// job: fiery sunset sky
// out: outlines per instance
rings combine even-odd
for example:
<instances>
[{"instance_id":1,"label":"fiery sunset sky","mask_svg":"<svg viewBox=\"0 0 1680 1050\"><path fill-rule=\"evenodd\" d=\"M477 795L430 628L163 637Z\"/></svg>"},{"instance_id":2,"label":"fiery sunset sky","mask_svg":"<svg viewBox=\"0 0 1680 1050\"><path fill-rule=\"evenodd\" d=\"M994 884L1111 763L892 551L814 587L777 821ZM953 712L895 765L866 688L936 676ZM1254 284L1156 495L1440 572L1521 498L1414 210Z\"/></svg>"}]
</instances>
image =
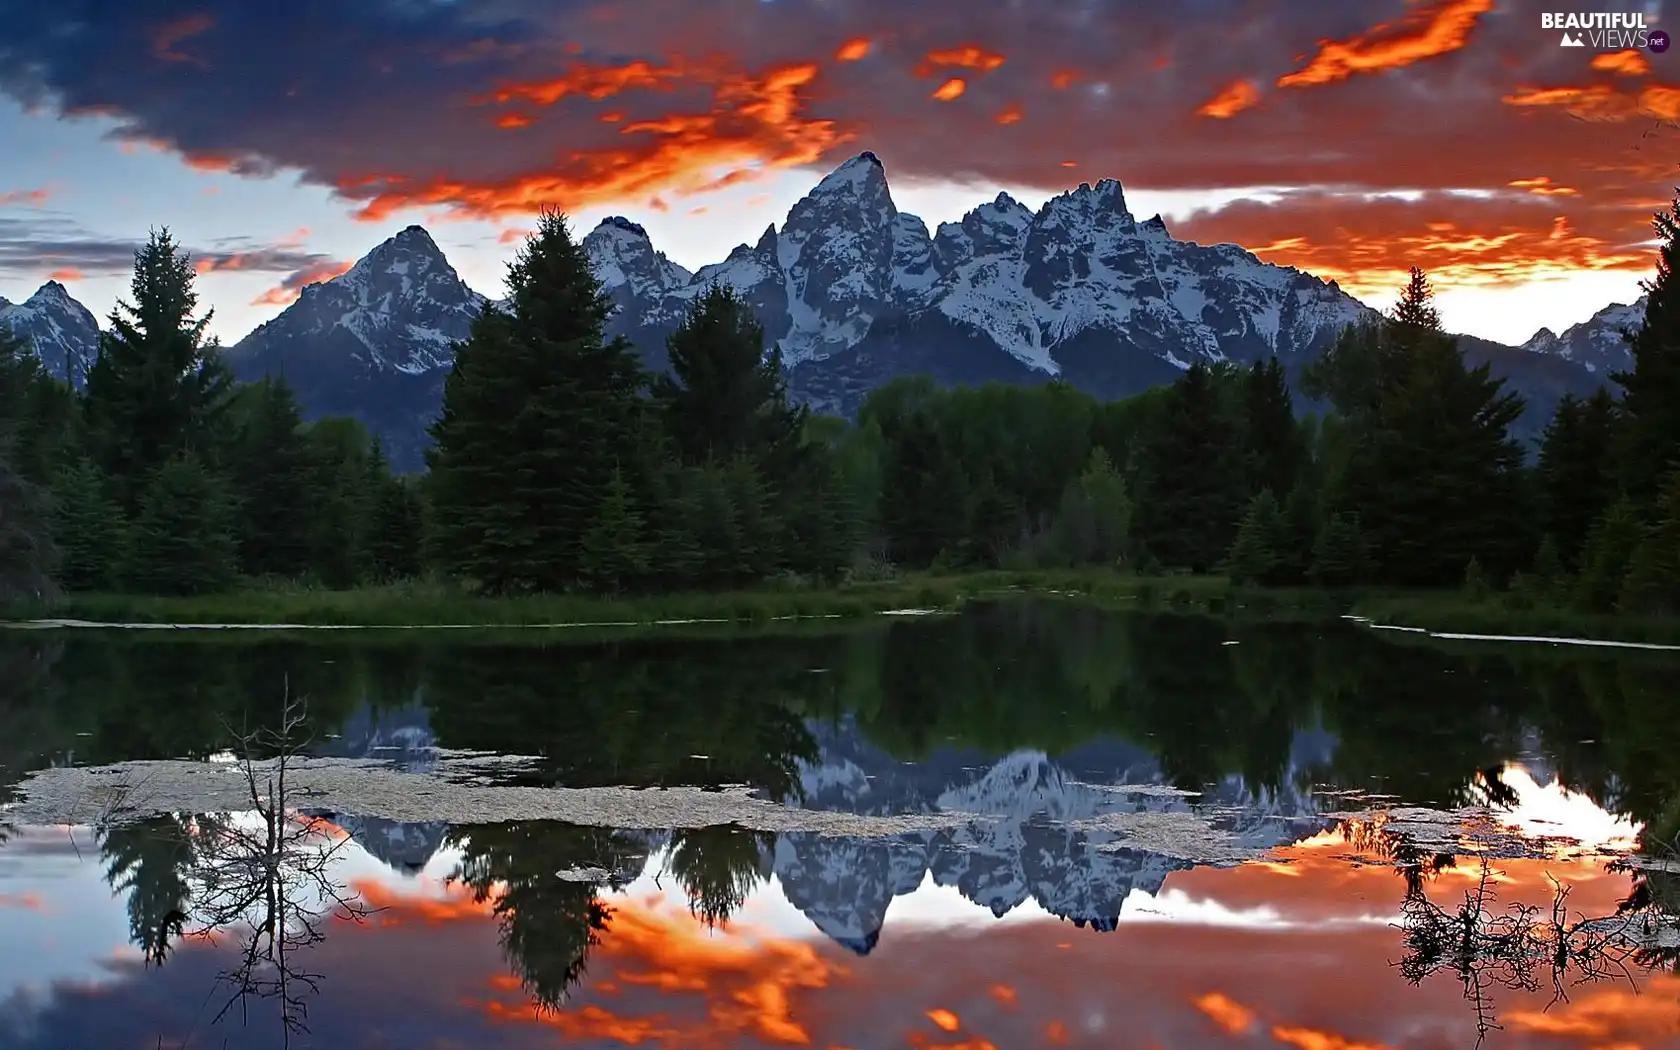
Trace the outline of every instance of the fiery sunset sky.
<instances>
[{"instance_id":1,"label":"fiery sunset sky","mask_svg":"<svg viewBox=\"0 0 1680 1050\"><path fill-rule=\"evenodd\" d=\"M406 224L424 223L472 286L496 294L513 243L544 204L569 210L581 233L614 212L645 224L658 247L692 269L781 219L823 172L865 148L883 158L898 206L937 224L1007 189L1031 206L1082 181L1119 178L1135 215L1163 212L1177 237L1244 244L1266 259L1330 277L1382 307L1408 264L1434 273L1449 327L1511 342L1581 320L1612 300L1629 301L1652 268L1649 218L1672 194L1680 151L1680 47L1661 53L1564 47L1539 21L1546 0L1133 0L947 0L913 5L874 0L296 0L282 5L235 0L0 0L0 295L19 301L52 274L101 315L125 289L132 250L151 225L168 225L198 258L217 333L230 342ZM1642 11L1659 26L1660 0L1589 1L1566 10Z\"/></svg>"}]
</instances>

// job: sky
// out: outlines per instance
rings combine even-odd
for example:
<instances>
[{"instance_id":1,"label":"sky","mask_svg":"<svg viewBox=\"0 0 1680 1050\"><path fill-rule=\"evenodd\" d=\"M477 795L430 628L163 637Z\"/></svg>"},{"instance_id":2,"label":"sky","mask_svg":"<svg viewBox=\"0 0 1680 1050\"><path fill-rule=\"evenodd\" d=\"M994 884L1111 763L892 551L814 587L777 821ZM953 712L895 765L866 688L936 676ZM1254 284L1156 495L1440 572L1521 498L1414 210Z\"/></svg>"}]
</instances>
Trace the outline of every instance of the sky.
<instances>
[{"instance_id":1,"label":"sky","mask_svg":"<svg viewBox=\"0 0 1680 1050\"><path fill-rule=\"evenodd\" d=\"M196 258L214 332L229 343L408 224L425 224L470 286L498 295L506 265L539 208L563 209L581 234L612 213L643 223L658 248L692 270L754 239L832 168L866 148L882 158L897 206L935 225L1007 191L1031 207L1082 182L1118 178L1134 215L1164 214L1175 237L1242 244L1264 259L1333 279L1377 307L1389 305L1408 265L1431 273L1448 328L1512 343L1580 321L1612 301L1631 301L1655 267L1650 218L1669 204L1680 154L1680 49L1624 48L1607 39L1567 48L1539 16L1548 11L1641 13L1648 31L1662 26L1661 0L1056 0L706 0L290 0L0 0L0 296L18 302L53 277L102 317L126 292L134 247L164 225Z\"/></svg>"}]
</instances>

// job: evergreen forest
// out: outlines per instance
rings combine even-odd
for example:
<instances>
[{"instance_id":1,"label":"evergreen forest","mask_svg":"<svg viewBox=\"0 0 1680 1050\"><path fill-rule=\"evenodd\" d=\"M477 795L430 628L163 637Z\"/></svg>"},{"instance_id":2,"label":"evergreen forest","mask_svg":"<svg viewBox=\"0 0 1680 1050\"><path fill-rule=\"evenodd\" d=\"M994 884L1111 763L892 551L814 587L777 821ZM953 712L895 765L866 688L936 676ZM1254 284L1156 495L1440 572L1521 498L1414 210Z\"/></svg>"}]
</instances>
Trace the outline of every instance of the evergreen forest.
<instances>
[{"instance_id":1,"label":"evergreen forest","mask_svg":"<svg viewBox=\"0 0 1680 1050\"><path fill-rule=\"evenodd\" d=\"M192 262L164 230L137 252L130 300L118 305L81 390L45 373L30 348L0 329L0 598L46 601L65 591L197 596L278 580L336 590L433 577L488 595L571 592L615 596L789 585L830 586L915 572L1096 567L1144 574L1220 574L1239 584L1464 588L1587 613L1670 614L1680 604L1680 200L1655 223L1662 242L1643 327L1628 333L1634 366L1589 398L1565 397L1534 449L1511 434L1523 402L1484 366L1469 367L1438 319L1427 275L1418 271L1383 321L1350 328L1314 362L1193 365L1172 385L1106 404L1063 384L943 389L920 377L875 389L853 421L814 414L789 402L780 361L746 303L725 285L708 289L669 340L670 374L650 375L629 343L603 335L611 309L563 215L546 213L508 269L506 308L487 307L457 351L423 473L394 475L376 436L348 417L307 421L283 377L235 383L198 307Z\"/></svg>"}]
</instances>

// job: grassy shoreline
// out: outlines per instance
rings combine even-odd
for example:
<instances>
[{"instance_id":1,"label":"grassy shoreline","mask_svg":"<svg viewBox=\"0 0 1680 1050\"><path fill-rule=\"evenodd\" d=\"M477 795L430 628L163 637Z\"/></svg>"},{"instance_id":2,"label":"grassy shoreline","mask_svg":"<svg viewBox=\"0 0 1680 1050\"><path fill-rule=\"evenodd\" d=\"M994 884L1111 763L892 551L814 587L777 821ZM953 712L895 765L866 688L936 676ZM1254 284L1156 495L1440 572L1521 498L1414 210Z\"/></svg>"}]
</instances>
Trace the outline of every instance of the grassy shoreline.
<instances>
[{"instance_id":1,"label":"grassy shoreline","mask_svg":"<svg viewBox=\"0 0 1680 1050\"><path fill-rule=\"evenodd\" d=\"M970 601L1014 597L1063 598L1110 608L1192 613L1250 619L1324 620L1351 614L1378 624L1452 633L1594 639L1680 645L1680 618L1603 616L1547 608L1513 609L1495 597L1473 599L1458 591L1340 591L1235 587L1220 576L1137 576L1101 569L1052 571L994 571L952 575L914 574L895 580L825 588L769 587L744 591L608 598L565 594L501 598L478 597L446 583L414 582L341 591L282 585L257 585L226 593L184 598L110 594L74 594L52 604L0 609L0 621L15 623L48 619L113 624L339 627L376 631L383 628L555 628L615 631L651 627L705 630L851 620L904 610L953 611Z\"/></svg>"}]
</instances>

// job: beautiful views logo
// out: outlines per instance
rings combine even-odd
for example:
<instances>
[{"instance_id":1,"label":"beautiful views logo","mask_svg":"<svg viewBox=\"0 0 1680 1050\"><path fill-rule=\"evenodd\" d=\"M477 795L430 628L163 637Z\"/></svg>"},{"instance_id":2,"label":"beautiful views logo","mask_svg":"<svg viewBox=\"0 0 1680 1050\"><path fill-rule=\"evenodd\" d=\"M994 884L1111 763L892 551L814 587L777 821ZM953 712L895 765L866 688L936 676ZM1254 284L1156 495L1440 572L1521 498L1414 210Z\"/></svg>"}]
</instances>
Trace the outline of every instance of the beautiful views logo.
<instances>
[{"instance_id":1,"label":"beautiful views logo","mask_svg":"<svg viewBox=\"0 0 1680 1050\"><path fill-rule=\"evenodd\" d=\"M1648 16L1642 12L1541 13L1541 26L1543 30L1561 31L1560 47L1589 47L1601 50L1647 49L1659 53L1666 51L1670 41L1666 31L1652 28L1647 24Z\"/></svg>"}]
</instances>

